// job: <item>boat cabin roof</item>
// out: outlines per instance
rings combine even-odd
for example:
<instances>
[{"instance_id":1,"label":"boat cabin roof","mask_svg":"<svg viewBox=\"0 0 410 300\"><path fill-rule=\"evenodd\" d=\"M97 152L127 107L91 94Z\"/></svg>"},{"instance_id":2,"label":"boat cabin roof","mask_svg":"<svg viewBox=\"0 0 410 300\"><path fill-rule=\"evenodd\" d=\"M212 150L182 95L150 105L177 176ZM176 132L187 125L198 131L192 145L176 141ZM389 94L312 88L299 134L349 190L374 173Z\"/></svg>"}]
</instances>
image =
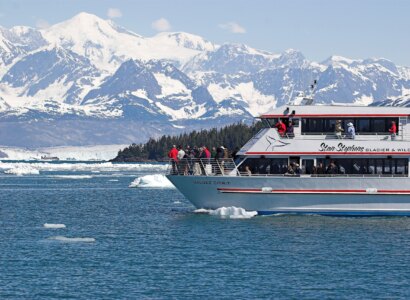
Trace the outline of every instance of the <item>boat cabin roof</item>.
<instances>
[{"instance_id":1,"label":"boat cabin roof","mask_svg":"<svg viewBox=\"0 0 410 300\"><path fill-rule=\"evenodd\" d=\"M273 110L270 113L261 115L260 118L264 119L269 118L295 118L299 117L310 118L332 118L336 117L340 118L347 117L345 118L364 117L410 117L410 107L381 107L357 106L348 105L350 106L338 105L284 105L286 106L281 106Z\"/></svg>"}]
</instances>

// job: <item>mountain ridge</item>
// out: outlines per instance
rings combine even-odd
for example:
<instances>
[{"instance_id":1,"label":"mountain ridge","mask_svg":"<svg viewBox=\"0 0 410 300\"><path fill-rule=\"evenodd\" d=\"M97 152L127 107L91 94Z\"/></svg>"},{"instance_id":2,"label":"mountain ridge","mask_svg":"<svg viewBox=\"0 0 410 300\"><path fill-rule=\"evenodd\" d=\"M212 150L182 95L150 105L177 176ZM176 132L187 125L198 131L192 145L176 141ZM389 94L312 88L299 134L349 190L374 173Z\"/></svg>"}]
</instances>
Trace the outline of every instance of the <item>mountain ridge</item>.
<instances>
[{"instance_id":1,"label":"mountain ridge","mask_svg":"<svg viewBox=\"0 0 410 300\"><path fill-rule=\"evenodd\" d=\"M197 35L183 32L163 32L151 37L144 37L112 22L88 13L80 13L72 18L40 30L24 26L16 26L10 29L0 27L0 121L4 130L8 128L28 134L29 129L24 122L32 122L38 131L50 132L44 127L52 125L57 133L52 143L43 146L57 146L72 143L72 138L63 134L63 120L75 120L84 124L92 120L99 129L94 132L88 128L76 128L78 137L85 134L88 138L82 138L81 143L106 143L115 131L103 132L103 122L123 131L127 123L145 125L144 134L129 132L121 135L125 139L119 143L139 142L162 131L177 132L239 122L251 122L253 117L264 113L277 106L286 104L299 94L308 92L313 79L318 81L315 98L317 104L345 103L367 105L374 103L400 105L408 102L394 100L407 95L410 90L410 68L396 65L386 58L351 59L334 55L321 62L308 61L299 50L289 49L282 53L274 53L256 49L244 44L227 43L220 45L211 42ZM21 138L7 143L24 142ZM44 139L39 139L43 144L48 142ZM30 143L37 143L34 138Z\"/></svg>"}]
</instances>

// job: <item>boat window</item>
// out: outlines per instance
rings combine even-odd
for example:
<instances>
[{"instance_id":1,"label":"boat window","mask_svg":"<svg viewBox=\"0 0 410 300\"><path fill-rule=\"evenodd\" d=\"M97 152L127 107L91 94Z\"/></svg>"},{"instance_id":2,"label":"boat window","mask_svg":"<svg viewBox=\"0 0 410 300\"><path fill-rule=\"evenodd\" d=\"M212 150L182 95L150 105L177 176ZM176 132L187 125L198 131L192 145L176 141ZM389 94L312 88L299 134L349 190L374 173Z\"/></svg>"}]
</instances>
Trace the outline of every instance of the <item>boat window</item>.
<instances>
[{"instance_id":1,"label":"boat window","mask_svg":"<svg viewBox=\"0 0 410 300\"><path fill-rule=\"evenodd\" d=\"M252 173L253 174L283 174L287 171L288 165L288 158L266 158L262 157L260 158L249 158L240 166L239 171L242 172L246 172L245 168L248 166Z\"/></svg>"},{"instance_id":2,"label":"boat window","mask_svg":"<svg viewBox=\"0 0 410 300\"><path fill-rule=\"evenodd\" d=\"M335 126L336 120L341 120L342 127L346 133L347 131L347 125L350 121L354 124L357 134L389 134L389 130L393 120L398 124L399 119L397 118L333 118L302 118L302 134L333 134L335 131Z\"/></svg>"},{"instance_id":3,"label":"boat window","mask_svg":"<svg viewBox=\"0 0 410 300\"><path fill-rule=\"evenodd\" d=\"M336 174L387 174L385 175L391 174L407 176L408 174L408 159L398 158L386 158L382 159L358 158L352 159L348 158L332 159L325 159L317 158L317 165L323 164L324 168L324 173L329 173L329 167L332 163L336 165Z\"/></svg>"}]
</instances>

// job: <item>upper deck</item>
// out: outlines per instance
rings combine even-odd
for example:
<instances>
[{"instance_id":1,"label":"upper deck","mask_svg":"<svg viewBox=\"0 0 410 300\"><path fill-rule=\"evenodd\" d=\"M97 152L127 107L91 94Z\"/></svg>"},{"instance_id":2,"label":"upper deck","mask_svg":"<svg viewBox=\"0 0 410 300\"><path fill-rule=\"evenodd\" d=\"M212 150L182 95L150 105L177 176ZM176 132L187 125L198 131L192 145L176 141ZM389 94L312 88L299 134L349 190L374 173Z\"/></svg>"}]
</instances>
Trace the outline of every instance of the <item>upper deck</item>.
<instances>
[{"instance_id":1,"label":"upper deck","mask_svg":"<svg viewBox=\"0 0 410 300\"><path fill-rule=\"evenodd\" d=\"M410 141L410 108L400 107L377 107L355 106L329 105L287 105L275 109L271 112L260 116L266 127L274 128L279 119L283 120L286 126L291 120L294 128L292 135L286 134L281 138L289 138L309 140L338 139L346 137L348 123L354 124L356 135L355 140L360 141L384 141L388 139L392 141ZM335 130L336 120L341 122L344 134L341 137L336 135ZM397 133L393 140L389 130L393 121L395 122L397 129Z\"/></svg>"},{"instance_id":2,"label":"upper deck","mask_svg":"<svg viewBox=\"0 0 410 300\"><path fill-rule=\"evenodd\" d=\"M366 117L370 118L387 117L401 117L406 118L410 117L410 108L404 107L379 107L344 105L285 105L287 106L282 106L275 109L271 112L260 116L261 119L272 118L325 118L361 118Z\"/></svg>"}]
</instances>

